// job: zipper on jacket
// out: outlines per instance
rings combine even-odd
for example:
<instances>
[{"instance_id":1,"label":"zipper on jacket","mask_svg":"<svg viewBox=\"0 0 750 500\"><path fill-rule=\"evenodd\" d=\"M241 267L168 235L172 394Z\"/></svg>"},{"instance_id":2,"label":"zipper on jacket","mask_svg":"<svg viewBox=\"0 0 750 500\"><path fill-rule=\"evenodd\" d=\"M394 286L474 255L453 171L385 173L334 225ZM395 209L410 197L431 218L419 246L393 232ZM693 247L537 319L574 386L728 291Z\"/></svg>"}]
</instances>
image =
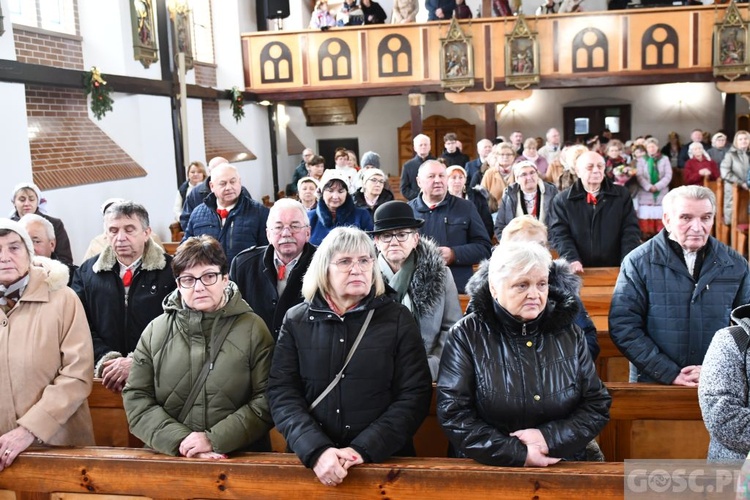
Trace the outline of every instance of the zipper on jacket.
<instances>
[{"instance_id":1,"label":"zipper on jacket","mask_svg":"<svg viewBox=\"0 0 750 500\"><path fill-rule=\"evenodd\" d=\"M526 337L527 333L526 323L523 323L522 326L522 330L521 335Z\"/></svg>"}]
</instances>

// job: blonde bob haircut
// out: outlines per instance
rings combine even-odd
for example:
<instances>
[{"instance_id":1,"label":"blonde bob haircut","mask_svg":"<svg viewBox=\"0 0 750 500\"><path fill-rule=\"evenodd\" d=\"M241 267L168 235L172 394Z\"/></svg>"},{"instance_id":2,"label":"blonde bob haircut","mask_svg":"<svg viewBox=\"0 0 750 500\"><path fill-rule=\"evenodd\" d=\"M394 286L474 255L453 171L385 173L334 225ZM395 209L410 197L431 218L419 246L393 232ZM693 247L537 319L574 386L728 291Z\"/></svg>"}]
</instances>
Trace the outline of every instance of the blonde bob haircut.
<instances>
[{"instance_id":1,"label":"blonde bob haircut","mask_svg":"<svg viewBox=\"0 0 750 500\"><path fill-rule=\"evenodd\" d=\"M488 276L490 284L496 288L506 280L512 277L521 277L526 275L532 270L538 270L548 274L552 261L551 253L541 245L520 242L511 242L496 246L490 259Z\"/></svg>"},{"instance_id":2,"label":"blonde bob haircut","mask_svg":"<svg viewBox=\"0 0 750 500\"><path fill-rule=\"evenodd\" d=\"M331 290L329 275L329 269L333 262L334 256L338 254L368 254L373 260L377 259L376 249L373 240L362 230L352 227L336 227L324 238L314 254L303 280L302 287L302 294L306 301L311 302L317 293L324 295L329 294ZM385 285L378 265L375 261L372 267L372 282L375 289L375 297L385 294Z\"/></svg>"},{"instance_id":3,"label":"blonde bob haircut","mask_svg":"<svg viewBox=\"0 0 750 500\"><path fill-rule=\"evenodd\" d=\"M741 136L750 136L749 132L744 130L740 130L735 133L735 135L733 141L733 145L735 148L739 148L738 143L738 138Z\"/></svg>"},{"instance_id":4,"label":"blonde bob haircut","mask_svg":"<svg viewBox=\"0 0 750 500\"><path fill-rule=\"evenodd\" d=\"M500 245L504 245L513 242L519 242L527 241L528 235L535 233L542 234L545 240L549 237L546 225L531 215L526 214L514 218L509 222L503 230L501 236Z\"/></svg>"}]
</instances>

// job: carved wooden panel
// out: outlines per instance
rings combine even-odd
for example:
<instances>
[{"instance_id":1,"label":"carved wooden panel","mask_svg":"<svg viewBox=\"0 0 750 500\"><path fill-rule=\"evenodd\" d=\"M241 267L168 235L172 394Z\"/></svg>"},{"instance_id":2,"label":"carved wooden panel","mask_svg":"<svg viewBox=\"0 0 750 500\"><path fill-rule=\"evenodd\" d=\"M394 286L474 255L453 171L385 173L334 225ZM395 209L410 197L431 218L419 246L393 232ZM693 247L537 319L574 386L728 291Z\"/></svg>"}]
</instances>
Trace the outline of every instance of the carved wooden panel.
<instances>
[{"instance_id":1,"label":"carved wooden panel","mask_svg":"<svg viewBox=\"0 0 750 500\"><path fill-rule=\"evenodd\" d=\"M260 58L261 64L261 83L284 83L293 81L293 64L291 50L284 44L280 42L271 42L266 45L261 52Z\"/></svg>"},{"instance_id":2,"label":"carved wooden panel","mask_svg":"<svg viewBox=\"0 0 750 500\"><path fill-rule=\"evenodd\" d=\"M341 38L330 38L323 43L318 50L317 56L317 61L318 79L322 81L343 80L347 80L352 78L352 51L348 44Z\"/></svg>"},{"instance_id":3,"label":"carved wooden panel","mask_svg":"<svg viewBox=\"0 0 750 500\"><path fill-rule=\"evenodd\" d=\"M398 34L390 34L382 39L378 45L377 53L378 67L378 77L408 76L412 75L412 48L408 39L402 35Z\"/></svg>"},{"instance_id":4,"label":"carved wooden panel","mask_svg":"<svg viewBox=\"0 0 750 500\"><path fill-rule=\"evenodd\" d=\"M423 120L423 133L431 138L431 154L437 157L443 152L444 148L443 138L445 134L452 132L457 134L459 140L462 144L462 152L472 159L476 157L476 126L460 118L449 118L439 115L434 115ZM413 140L411 133L411 122L407 122L402 126L398 128L399 176L404 163L414 157Z\"/></svg>"},{"instance_id":5,"label":"carved wooden panel","mask_svg":"<svg viewBox=\"0 0 750 500\"><path fill-rule=\"evenodd\" d=\"M573 40L572 45L573 56L572 61L573 65L572 70L575 73L579 72L608 71L609 65L608 61L609 51L609 45L607 37L601 30L593 27L589 27L579 32Z\"/></svg>"},{"instance_id":6,"label":"carved wooden panel","mask_svg":"<svg viewBox=\"0 0 750 500\"><path fill-rule=\"evenodd\" d=\"M654 69L677 68L679 55L679 38L677 33L674 28L667 24L660 23L652 26L645 32L642 38L642 44L641 57L643 69Z\"/></svg>"}]
</instances>

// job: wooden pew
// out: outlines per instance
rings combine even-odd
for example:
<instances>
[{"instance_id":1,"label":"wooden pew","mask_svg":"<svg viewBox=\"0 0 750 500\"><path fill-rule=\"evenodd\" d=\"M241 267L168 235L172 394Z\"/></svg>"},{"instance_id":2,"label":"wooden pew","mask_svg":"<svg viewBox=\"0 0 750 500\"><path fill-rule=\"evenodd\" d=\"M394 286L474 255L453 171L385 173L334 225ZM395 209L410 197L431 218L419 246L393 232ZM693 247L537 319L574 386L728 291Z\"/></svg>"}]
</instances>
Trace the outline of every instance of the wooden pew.
<instances>
[{"instance_id":1,"label":"wooden pew","mask_svg":"<svg viewBox=\"0 0 750 500\"><path fill-rule=\"evenodd\" d=\"M624 498L624 465L620 463L562 463L546 468L512 468L484 466L468 459L396 458L380 464L363 464L352 468L342 485L335 487L323 486L311 470L306 468L292 454L241 454L225 460L190 459L157 455L146 450L80 448L28 451L19 456L13 465L0 474L0 490L15 491L17 500L36 500L78 498L80 494L125 495L132 497L186 499L196 498L207 499L252 498L258 500L283 498L328 499L359 499L364 498L453 500L457 498L484 498L516 500L520 498L554 498L560 500L577 500L588 497L607 500Z\"/></svg>"},{"instance_id":2,"label":"wooden pew","mask_svg":"<svg viewBox=\"0 0 750 500\"><path fill-rule=\"evenodd\" d=\"M610 421L599 436L600 446L607 460L614 461L636 458L703 458L707 457L708 435L703 423L697 395L697 388L651 384L634 384L610 382L606 384L612 398L612 405L610 411Z\"/></svg>"},{"instance_id":3,"label":"wooden pew","mask_svg":"<svg viewBox=\"0 0 750 500\"><path fill-rule=\"evenodd\" d=\"M724 188L725 182L720 177L716 182L716 191L715 191L717 207L715 221L715 237L724 244L729 245L730 243L730 227L724 223L724 203L725 193Z\"/></svg>"},{"instance_id":4,"label":"wooden pew","mask_svg":"<svg viewBox=\"0 0 750 500\"><path fill-rule=\"evenodd\" d=\"M732 214L731 221L731 244L732 248L742 255L748 256L748 201L750 197L748 190L744 189L738 184L733 184Z\"/></svg>"},{"instance_id":5,"label":"wooden pew","mask_svg":"<svg viewBox=\"0 0 750 500\"><path fill-rule=\"evenodd\" d=\"M389 185L394 196L394 200L408 201L402 194L400 190L400 176L393 176L389 175L388 178Z\"/></svg>"},{"instance_id":6,"label":"wooden pew","mask_svg":"<svg viewBox=\"0 0 750 500\"><path fill-rule=\"evenodd\" d=\"M171 242L163 242L162 246L166 252L168 254L173 256L175 253L180 243L179 241L173 241Z\"/></svg>"},{"instance_id":7,"label":"wooden pew","mask_svg":"<svg viewBox=\"0 0 750 500\"><path fill-rule=\"evenodd\" d=\"M610 422L600 435L600 444L607 460L620 461L631 458L705 458L708 444L708 436L702 422L695 388L610 382L606 384L613 399ZM89 399L94 425L97 446L128 447L142 446L140 442L129 434L120 395L109 392L97 381ZM435 390L428 416L414 437L418 457L446 457L448 441L437 420ZM283 452L286 446L282 436L273 429L272 438L274 451ZM685 433L670 432L670 428L689 431L691 440L684 440ZM659 429L655 424L666 426L666 430ZM108 409L109 413L102 413L100 409Z\"/></svg>"}]
</instances>

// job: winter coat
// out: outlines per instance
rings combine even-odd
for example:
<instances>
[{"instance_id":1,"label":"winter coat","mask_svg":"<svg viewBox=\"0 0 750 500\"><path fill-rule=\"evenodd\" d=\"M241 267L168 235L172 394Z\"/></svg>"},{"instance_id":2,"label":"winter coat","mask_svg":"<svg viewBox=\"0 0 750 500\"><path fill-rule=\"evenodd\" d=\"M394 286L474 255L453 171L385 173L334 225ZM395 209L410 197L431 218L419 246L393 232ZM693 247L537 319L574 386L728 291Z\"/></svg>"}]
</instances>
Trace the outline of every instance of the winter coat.
<instances>
[{"instance_id":1,"label":"winter coat","mask_svg":"<svg viewBox=\"0 0 750 500\"><path fill-rule=\"evenodd\" d=\"M365 25L376 24L383 24L387 18L387 16L381 5L374 0L371 0L369 7L363 4L361 6L363 12Z\"/></svg>"},{"instance_id":2,"label":"winter coat","mask_svg":"<svg viewBox=\"0 0 750 500\"><path fill-rule=\"evenodd\" d=\"M450 247L455 255L453 263L449 266L459 293L463 293L466 283L473 273L473 265L478 263L490 256L491 246L488 234L476 209L471 202L448 194L435 208L431 209L426 205L421 196L409 202L416 218L424 219L425 223L419 230L421 235L431 237L438 246Z\"/></svg>"},{"instance_id":3,"label":"winter coat","mask_svg":"<svg viewBox=\"0 0 750 500\"><path fill-rule=\"evenodd\" d=\"M549 163L545 157L539 154L534 158L530 158L522 155L517 158L514 163L517 163L521 161L528 161L532 163L536 166L540 179L545 175L549 167Z\"/></svg>"},{"instance_id":4,"label":"winter coat","mask_svg":"<svg viewBox=\"0 0 750 500\"><path fill-rule=\"evenodd\" d=\"M436 244L429 238L421 238L414 251L416 266L408 288L408 298L411 304L404 304L416 313L422 338L427 354L432 380L436 380L441 356L448 331L463 315L461 309L457 289L452 276L445 264ZM378 261L385 277L394 275L381 254Z\"/></svg>"},{"instance_id":5,"label":"winter coat","mask_svg":"<svg viewBox=\"0 0 750 500\"><path fill-rule=\"evenodd\" d=\"M196 207L191 215L182 242L193 236L210 235L220 242L229 262L242 250L255 246L267 245L266 226L269 209L255 201L250 196L240 195L235 206L229 213L222 226L220 217L217 213L217 202L216 195L212 193L205 198L204 203Z\"/></svg>"},{"instance_id":6,"label":"winter coat","mask_svg":"<svg viewBox=\"0 0 750 500\"><path fill-rule=\"evenodd\" d=\"M495 220L494 229L494 233L499 242L501 238L503 229L515 218L525 214L521 205L522 201L519 204L519 199L523 199L519 183L514 183L506 188ZM540 179L538 181L537 195L541 195L541 201L539 207L539 213L536 218L543 223L547 223L547 215L553 199L558 194L557 187Z\"/></svg>"},{"instance_id":7,"label":"winter coat","mask_svg":"<svg viewBox=\"0 0 750 500\"><path fill-rule=\"evenodd\" d=\"M56 240L55 251L60 261L66 264L73 264L74 262L69 237L63 223L60 219L53 217L41 212L37 209L35 214L42 217L51 223L54 229L55 239ZM19 221L20 217L16 210L11 217L12 220Z\"/></svg>"},{"instance_id":8,"label":"winter coat","mask_svg":"<svg viewBox=\"0 0 750 500\"><path fill-rule=\"evenodd\" d=\"M198 185L189 193L187 195L185 199L182 212L179 218L180 225L183 231L186 230L190 217L194 209L204 201L205 197L211 194L210 183L210 176L208 176L204 182Z\"/></svg>"},{"instance_id":9,"label":"winter coat","mask_svg":"<svg viewBox=\"0 0 750 500\"><path fill-rule=\"evenodd\" d=\"M750 302L750 281L747 261L736 252L712 237L708 239L707 250L697 282L690 274L685 263L669 245L667 230L662 230L659 234L632 252L623 261L611 302L609 317L609 332L614 343L631 363L630 382L657 382L670 385L683 367L702 364L706 351L716 331L729 325L729 316L731 309Z\"/></svg>"},{"instance_id":10,"label":"winter coat","mask_svg":"<svg viewBox=\"0 0 750 500\"><path fill-rule=\"evenodd\" d=\"M550 289L558 289L558 293L571 295L575 297L578 307L578 312L573 322L580 328L584 335L591 358L595 362L600 352L597 336L597 329L580 298L581 278L570 270L568 262L563 259L555 259L551 266L548 280ZM474 295L477 295L478 289L484 287L489 294L489 286L487 278L489 269L489 258L480 264L476 272L469 281L466 288L475 290ZM470 298L466 312L468 314L474 311L474 300Z\"/></svg>"},{"instance_id":11,"label":"winter coat","mask_svg":"<svg viewBox=\"0 0 750 500\"><path fill-rule=\"evenodd\" d=\"M579 180L572 186L553 198L549 214L549 234L552 245L561 257L571 262L579 261L584 267L611 267L618 266L626 255L640 244L640 231L630 195L626 188L614 184L606 177L601 184L597 205L587 203L587 194Z\"/></svg>"},{"instance_id":12,"label":"winter coat","mask_svg":"<svg viewBox=\"0 0 750 500\"><path fill-rule=\"evenodd\" d=\"M192 432L205 432L215 453L228 453L239 450L252 451L270 451L268 432L273 425L265 393L273 348L273 340L264 323L243 300L236 286L230 281L225 293L227 303L214 312L195 311L185 306L178 288L164 300L164 313L148 325L137 346L128 380L122 394L130 431L148 446L162 453L178 456L181 442ZM192 407L182 421L178 419L193 385L210 354L212 340L226 328L230 330Z\"/></svg>"},{"instance_id":13,"label":"winter coat","mask_svg":"<svg viewBox=\"0 0 750 500\"><path fill-rule=\"evenodd\" d=\"M400 192L407 200L411 200L417 197L421 191L416 180L419 168L426 160L435 160L435 157L428 153L427 157L423 158L418 155L416 155L411 159L404 163L401 173L400 188Z\"/></svg>"},{"instance_id":14,"label":"winter coat","mask_svg":"<svg viewBox=\"0 0 750 500\"><path fill-rule=\"evenodd\" d=\"M101 372L103 360L127 355L134 350L145 327L162 312L162 301L176 286L171 268L171 257L164 253L163 249L149 240L146 245L140 266L134 275L127 298L120 274L118 261L112 248L108 246L101 254L86 261L80 266L74 277L72 287L83 304L93 340L94 354L97 365L97 372Z\"/></svg>"},{"instance_id":15,"label":"winter coat","mask_svg":"<svg viewBox=\"0 0 750 500\"><path fill-rule=\"evenodd\" d=\"M748 392L750 388L750 366L747 360L747 346L740 347L728 328L718 330L713 338L707 352L702 366L698 391L699 401L705 425L710 435L708 454L708 460L743 460L750 451L750 404L748 400ZM750 306L744 305L732 311L732 318L742 333L739 338L746 342L750 333L747 324L742 324L740 319L750 320Z\"/></svg>"},{"instance_id":16,"label":"winter coat","mask_svg":"<svg viewBox=\"0 0 750 500\"><path fill-rule=\"evenodd\" d=\"M395 454L413 454L412 437L428 413L431 396L431 379L424 346L411 312L385 295L376 296L371 292L360 304L340 317L332 311L320 295L290 309L284 321L274 354L267 392L275 425L284 437L288 446L307 467L313 467L322 453L329 448L350 446L359 452L366 462L380 462ZM308 408L339 372L370 309L376 310L367 330L338 384L311 412Z\"/></svg>"},{"instance_id":17,"label":"winter coat","mask_svg":"<svg viewBox=\"0 0 750 500\"><path fill-rule=\"evenodd\" d=\"M365 231L369 231L373 229L373 219L368 210L356 207L351 196L347 196L344 203L336 211L336 219L334 220L328 207L322 199L320 199L315 210L308 211L308 217L310 222L311 234L309 243L317 247L334 227L351 226L356 227Z\"/></svg>"},{"instance_id":18,"label":"winter coat","mask_svg":"<svg viewBox=\"0 0 750 500\"><path fill-rule=\"evenodd\" d=\"M393 5L392 23L397 24L409 22L415 22L419 8L419 4L417 0L394 0Z\"/></svg>"},{"instance_id":19,"label":"winter coat","mask_svg":"<svg viewBox=\"0 0 750 500\"><path fill-rule=\"evenodd\" d=\"M283 293L279 296L277 286L277 272L274 262L274 247L270 245L263 247L251 248L240 253L232 262L230 270L230 279L236 283L243 297L248 303L256 314L262 318L275 340L278 338L283 319L288 309L302 302L303 298L301 294L302 281L316 248L309 243L305 244L297 262L291 270Z\"/></svg>"},{"instance_id":20,"label":"winter coat","mask_svg":"<svg viewBox=\"0 0 750 500\"><path fill-rule=\"evenodd\" d=\"M730 225L731 221L733 204L733 190L734 184L747 185L748 173L750 169L750 151L744 152L732 146L725 155L720 165L721 176L724 180L724 219L725 224Z\"/></svg>"},{"instance_id":21,"label":"winter coat","mask_svg":"<svg viewBox=\"0 0 750 500\"><path fill-rule=\"evenodd\" d=\"M451 329L443 354L437 385L437 417L457 454L488 465L524 466L528 449L520 440L508 434L521 429L536 428L541 432L549 448L549 456L573 460L585 460L587 444L596 437L608 421L611 398L598 377L582 333L573 323L578 308L574 296L550 287L546 309L536 319L526 322L516 319L496 303L491 295L486 278L471 281L469 291L475 309Z\"/></svg>"},{"instance_id":22,"label":"winter coat","mask_svg":"<svg viewBox=\"0 0 750 500\"><path fill-rule=\"evenodd\" d=\"M453 16L453 12L456 6L455 0L425 0L425 7L428 12L428 21L443 20L450 20ZM443 17L438 19L436 12L438 8L442 9Z\"/></svg>"},{"instance_id":23,"label":"winter coat","mask_svg":"<svg viewBox=\"0 0 750 500\"><path fill-rule=\"evenodd\" d=\"M457 165L463 167L470 161L469 157L461 152L461 150L457 148L454 153L450 153L444 149L440 157L445 161L445 166L450 166Z\"/></svg>"},{"instance_id":24,"label":"winter coat","mask_svg":"<svg viewBox=\"0 0 750 500\"><path fill-rule=\"evenodd\" d=\"M485 189L480 185L478 185L467 192L464 198L473 203L477 211L478 212L490 239L492 238L494 224L492 216L489 209L488 200L489 195Z\"/></svg>"},{"instance_id":25,"label":"winter coat","mask_svg":"<svg viewBox=\"0 0 750 500\"><path fill-rule=\"evenodd\" d=\"M723 159L725 155L729 148L728 146L724 146L726 147L718 148L712 147L706 150L706 154L715 162L717 166L721 165Z\"/></svg>"},{"instance_id":26,"label":"winter coat","mask_svg":"<svg viewBox=\"0 0 750 500\"><path fill-rule=\"evenodd\" d=\"M384 188L379 196L375 206L368 205L365 199L364 193L362 187L353 194L353 200L356 207L368 210L368 211L373 219L375 210L383 204L394 199L393 193L389 190Z\"/></svg>"},{"instance_id":27,"label":"winter coat","mask_svg":"<svg viewBox=\"0 0 750 500\"><path fill-rule=\"evenodd\" d=\"M699 174L699 171L703 169L709 169L711 173L709 179L710 180L716 180L720 175L717 164L709 157L707 155L703 155L701 159L691 158L686 162L683 172L683 178L686 185L703 185L703 176Z\"/></svg>"},{"instance_id":28,"label":"winter coat","mask_svg":"<svg viewBox=\"0 0 750 500\"><path fill-rule=\"evenodd\" d=\"M94 444L94 434L87 399L92 389L94 361L91 337L83 307L73 291L67 288L68 270L64 264L41 257L34 257L29 273L29 282L17 304L6 314L0 309L0 409L0 436L22 425L46 444L65 446L89 446Z\"/></svg>"},{"instance_id":29,"label":"winter coat","mask_svg":"<svg viewBox=\"0 0 750 500\"><path fill-rule=\"evenodd\" d=\"M637 198L639 206L660 206L664 197L669 190L669 185L672 178L672 168L668 157L662 156L655 158L659 179L655 184L651 184L646 156L637 161L637 172L636 177L641 188L638 192ZM648 191L652 186L657 189L658 194Z\"/></svg>"}]
</instances>

